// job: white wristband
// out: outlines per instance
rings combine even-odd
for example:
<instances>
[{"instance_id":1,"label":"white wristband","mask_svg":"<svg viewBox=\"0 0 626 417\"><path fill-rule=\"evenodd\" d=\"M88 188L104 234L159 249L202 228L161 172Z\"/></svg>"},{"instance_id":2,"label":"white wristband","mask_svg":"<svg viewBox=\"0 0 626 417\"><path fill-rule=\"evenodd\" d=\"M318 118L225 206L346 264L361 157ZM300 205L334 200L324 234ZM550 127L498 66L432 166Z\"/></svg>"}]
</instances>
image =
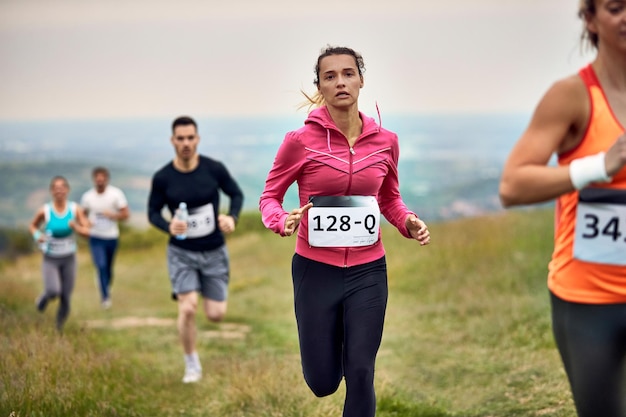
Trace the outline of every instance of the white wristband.
<instances>
[{"instance_id":1,"label":"white wristband","mask_svg":"<svg viewBox=\"0 0 626 417\"><path fill-rule=\"evenodd\" d=\"M569 166L570 179L575 188L579 190L593 182L610 182L612 178L607 175L604 161L605 153L601 151L600 153L593 155L573 160Z\"/></svg>"}]
</instances>

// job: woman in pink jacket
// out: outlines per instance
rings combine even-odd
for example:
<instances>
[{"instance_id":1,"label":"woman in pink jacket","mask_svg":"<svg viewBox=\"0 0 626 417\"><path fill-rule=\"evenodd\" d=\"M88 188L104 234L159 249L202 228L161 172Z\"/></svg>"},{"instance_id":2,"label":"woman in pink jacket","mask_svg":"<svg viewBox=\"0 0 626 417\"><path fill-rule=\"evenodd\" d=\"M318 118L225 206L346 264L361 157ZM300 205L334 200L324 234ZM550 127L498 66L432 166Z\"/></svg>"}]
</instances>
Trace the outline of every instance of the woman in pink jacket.
<instances>
[{"instance_id":1,"label":"woman in pink jacket","mask_svg":"<svg viewBox=\"0 0 626 417\"><path fill-rule=\"evenodd\" d=\"M346 394L343 417L367 417L375 415L376 402L373 381L376 355L381 341L387 300L387 278L385 253L381 239L380 222L381 214L407 238L416 239L421 246L430 243L430 235L425 223L406 207L399 192L398 169L399 148L397 135L384 129L358 110L359 91L363 86L364 66L362 56L350 48L329 46L319 55L315 69L317 94L307 98L315 108L300 129L288 133L279 149L260 199L260 208L264 225L282 236L298 235L292 263L295 309L304 377L311 390L319 397L334 394L344 376L346 381ZM300 207L287 213L282 206L284 195L293 182L298 182Z\"/></svg>"}]
</instances>

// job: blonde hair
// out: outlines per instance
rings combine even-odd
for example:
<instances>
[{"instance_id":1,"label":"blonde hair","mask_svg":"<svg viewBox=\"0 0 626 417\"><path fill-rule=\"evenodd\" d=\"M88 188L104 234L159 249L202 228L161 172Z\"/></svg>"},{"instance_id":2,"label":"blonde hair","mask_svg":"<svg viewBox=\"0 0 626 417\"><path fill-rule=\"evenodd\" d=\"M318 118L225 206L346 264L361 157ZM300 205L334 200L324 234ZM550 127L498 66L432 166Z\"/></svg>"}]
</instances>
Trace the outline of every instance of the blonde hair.
<instances>
[{"instance_id":1,"label":"blonde hair","mask_svg":"<svg viewBox=\"0 0 626 417\"><path fill-rule=\"evenodd\" d=\"M304 97L305 97L305 101L304 101L298 105L297 109L300 110L305 108L309 112L315 108L323 107L326 103L323 95L319 91L315 91L312 95L307 94L304 90L300 90Z\"/></svg>"},{"instance_id":2,"label":"blonde hair","mask_svg":"<svg viewBox=\"0 0 626 417\"><path fill-rule=\"evenodd\" d=\"M597 33L592 32L587 29L586 25L589 19L596 14L596 0L580 0L579 5L578 15L583 21L583 31L581 35L581 43L590 45L592 48L597 49L598 47L599 39Z\"/></svg>"},{"instance_id":3,"label":"blonde hair","mask_svg":"<svg viewBox=\"0 0 626 417\"><path fill-rule=\"evenodd\" d=\"M351 48L326 45L326 47L322 49L317 61L314 71L315 71L315 78L313 82L314 85L319 88L319 78L320 64L322 59L328 56L335 55L349 55L353 57L360 77L362 78L365 71L365 65L362 56ZM298 106L298 109L307 108L308 112L313 109L324 106L326 103L324 98L318 89L311 96L302 90L301 91L305 98L305 101Z\"/></svg>"}]
</instances>

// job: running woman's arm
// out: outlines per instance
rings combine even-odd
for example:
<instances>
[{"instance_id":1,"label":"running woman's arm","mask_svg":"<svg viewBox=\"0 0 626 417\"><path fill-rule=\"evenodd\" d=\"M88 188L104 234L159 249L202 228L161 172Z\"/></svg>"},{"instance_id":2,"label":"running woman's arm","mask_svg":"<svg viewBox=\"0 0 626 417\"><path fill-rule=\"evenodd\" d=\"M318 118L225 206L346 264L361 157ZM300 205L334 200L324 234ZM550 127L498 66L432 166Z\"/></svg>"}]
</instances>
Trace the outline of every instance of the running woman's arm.
<instances>
[{"instance_id":1,"label":"running woman's arm","mask_svg":"<svg viewBox=\"0 0 626 417\"><path fill-rule=\"evenodd\" d=\"M394 225L403 236L409 238L414 238L407 226L407 221L410 216L417 218L416 214L407 208L401 197L399 186L398 164L400 151L397 137L396 135L391 147L391 155L388 171L382 183L377 197L381 212L386 219L393 225Z\"/></svg>"},{"instance_id":2,"label":"running woman's arm","mask_svg":"<svg viewBox=\"0 0 626 417\"><path fill-rule=\"evenodd\" d=\"M90 236L90 224L85 213L83 208L76 204L76 212L75 214L76 218L75 222L74 220L70 221L70 227L81 236L88 237Z\"/></svg>"},{"instance_id":3,"label":"running woman's arm","mask_svg":"<svg viewBox=\"0 0 626 417\"><path fill-rule=\"evenodd\" d=\"M589 108L589 100L582 80L575 75L554 84L540 101L532 117L529 125L514 147L505 164L499 188L501 202L506 207L517 205L531 204L548 201L575 189L572 183L568 166L547 166L553 153L559 153L572 149L582 137L587 123Z\"/></svg>"},{"instance_id":4,"label":"running woman's arm","mask_svg":"<svg viewBox=\"0 0 626 417\"><path fill-rule=\"evenodd\" d=\"M304 159L304 153L303 148L295 132L289 132L280 146L271 169L267 176L264 189L259 201L259 207L265 227L282 236L286 236L285 231L285 222L290 214L283 209L282 205L285 194L290 186L294 183L300 174Z\"/></svg>"},{"instance_id":5,"label":"running woman's arm","mask_svg":"<svg viewBox=\"0 0 626 417\"><path fill-rule=\"evenodd\" d=\"M607 150L605 160L605 164L607 175L611 176L615 174L623 168L626 164L626 130L622 135L618 137L614 144Z\"/></svg>"},{"instance_id":6,"label":"running woman's arm","mask_svg":"<svg viewBox=\"0 0 626 417\"><path fill-rule=\"evenodd\" d=\"M39 229L41 225L41 223L45 220L45 216L43 206L35 214L29 225L29 232L35 241L39 242L43 241L44 237Z\"/></svg>"}]
</instances>

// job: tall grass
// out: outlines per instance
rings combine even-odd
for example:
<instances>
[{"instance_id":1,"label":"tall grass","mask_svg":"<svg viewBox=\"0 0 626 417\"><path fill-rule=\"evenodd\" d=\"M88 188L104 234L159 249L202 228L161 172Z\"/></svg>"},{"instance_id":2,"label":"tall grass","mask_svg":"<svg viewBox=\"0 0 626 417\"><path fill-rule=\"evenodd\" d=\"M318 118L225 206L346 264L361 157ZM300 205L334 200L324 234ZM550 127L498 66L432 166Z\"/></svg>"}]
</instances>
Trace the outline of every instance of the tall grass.
<instances>
[{"instance_id":1,"label":"tall grass","mask_svg":"<svg viewBox=\"0 0 626 417\"><path fill-rule=\"evenodd\" d=\"M124 230L113 287L113 309L101 310L92 266L84 243L79 250L79 276L72 304L73 309L63 335L54 331L55 302L42 314L36 313L33 300L41 288L39 255L21 257L4 269L0 283L0 417L55 416L136 416L321 417L341 415L344 387L335 395L319 399L309 392L301 376L296 328L293 314L290 263L295 240L279 237L261 228L258 216L249 214L240 222L238 231L227 239L232 263L228 318L224 324L210 324L198 313L198 348L206 375L199 384L182 385L183 362L175 328L176 306L171 299L165 259L165 236L154 230ZM422 248L386 226L384 236L388 262L390 295L384 336L377 364L378 417L575 416L569 391L550 331L548 295L545 285L546 267L553 243L550 211L511 211L500 215L430 225L434 243Z\"/></svg>"}]
</instances>

